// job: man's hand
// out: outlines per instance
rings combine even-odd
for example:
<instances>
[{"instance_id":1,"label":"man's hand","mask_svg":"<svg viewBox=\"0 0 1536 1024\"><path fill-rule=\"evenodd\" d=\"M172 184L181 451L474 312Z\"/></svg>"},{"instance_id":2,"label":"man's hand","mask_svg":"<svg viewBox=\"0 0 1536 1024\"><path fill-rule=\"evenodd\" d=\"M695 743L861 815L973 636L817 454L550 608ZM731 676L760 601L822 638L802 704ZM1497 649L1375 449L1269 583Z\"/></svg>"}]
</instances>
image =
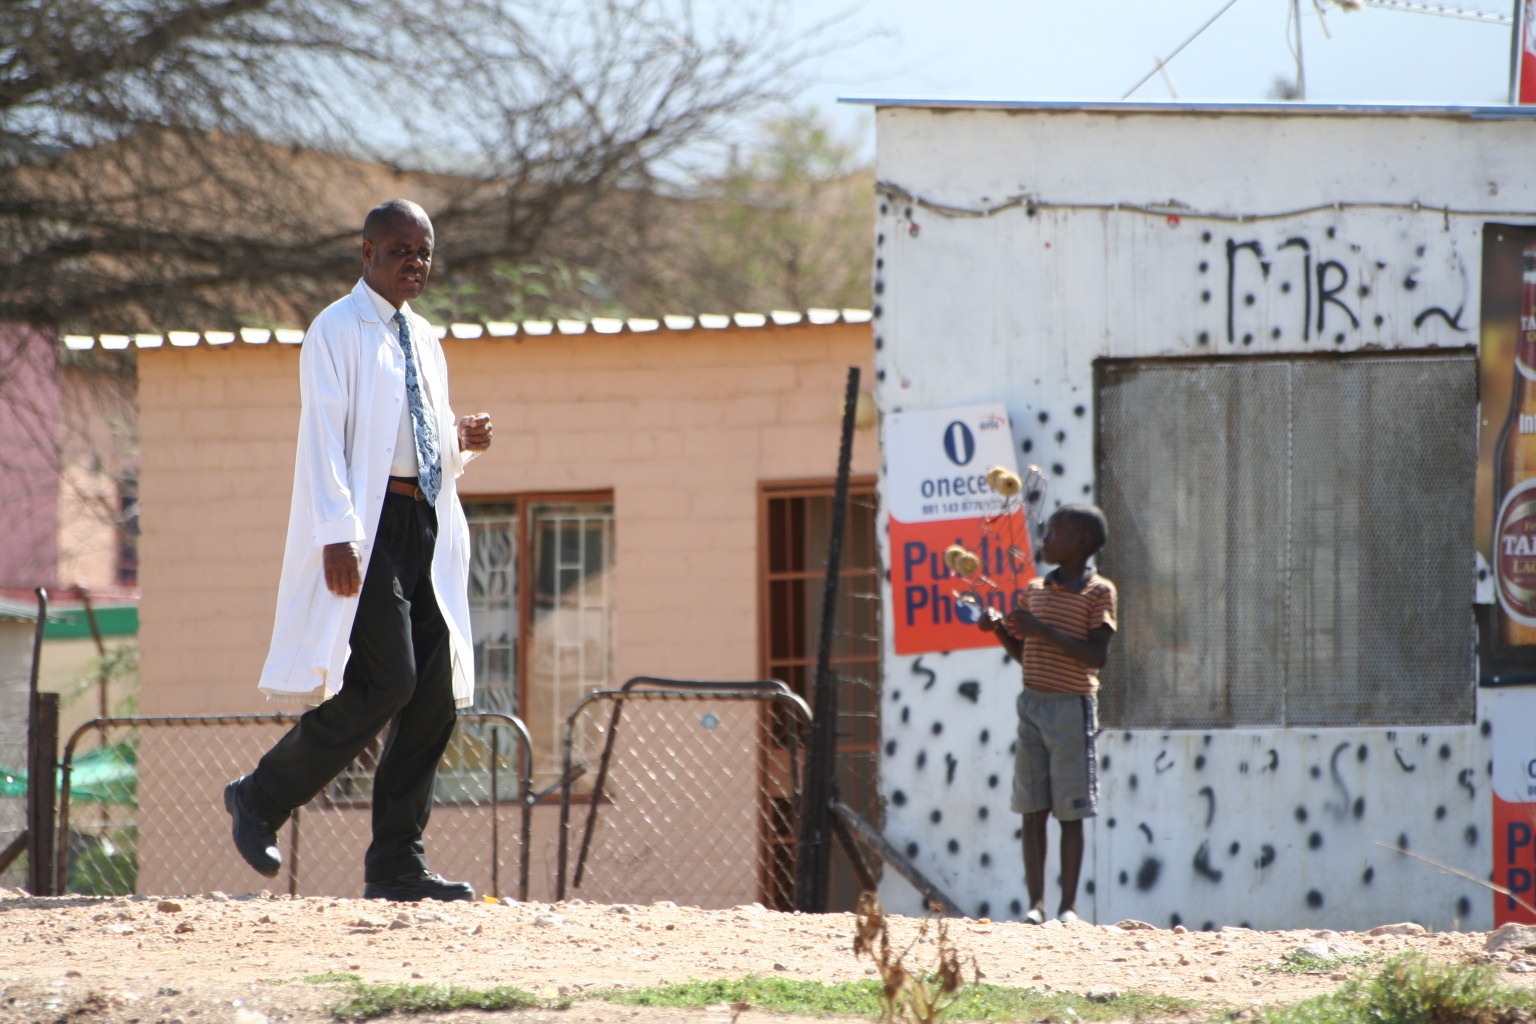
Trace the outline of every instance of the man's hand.
<instances>
[{"instance_id":1,"label":"man's hand","mask_svg":"<svg viewBox=\"0 0 1536 1024\"><path fill-rule=\"evenodd\" d=\"M484 412L462 417L458 420L459 444L461 450L480 452L490 448L492 437L492 426L489 414Z\"/></svg>"},{"instance_id":2,"label":"man's hand","mask_svg":"<svg viewBox=\"0 0 1536 1024\"><path fill-rule=\"evenodd\" d=\"M355 597L360 591L362 578L362 562L359 548L356 542L341 542L326 545L323 550L323 562L325 581L329 590L337 596L345 598Z\"/></svg>"},{"instance_id":3,"label":"man's hand","mask_svg":"<svg viewBox=\"0 0 1536 1024\"><path fill-rule=\"evenodd\" d=\"M1002 614L995 609L989 607L982 610L976 624L981 631L990 634L997 634L1002 627L1004 620Z\"/></svg>"}]
</instances>

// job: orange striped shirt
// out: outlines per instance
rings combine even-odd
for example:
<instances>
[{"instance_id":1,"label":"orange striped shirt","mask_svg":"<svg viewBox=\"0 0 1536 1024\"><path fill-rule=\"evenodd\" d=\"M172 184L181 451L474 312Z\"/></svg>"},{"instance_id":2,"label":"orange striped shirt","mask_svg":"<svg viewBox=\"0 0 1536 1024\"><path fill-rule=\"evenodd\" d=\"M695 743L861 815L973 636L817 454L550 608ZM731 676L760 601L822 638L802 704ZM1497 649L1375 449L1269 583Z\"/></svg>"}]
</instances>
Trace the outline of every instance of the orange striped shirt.
<instances>
[{"instance_id":1,"label":"orange striped shirt","mask_svg":"<svg viewBox=\"0 0 1536 1024\"><path fill-rule=\"evenodd\" d=\"M1059 634L1086 642L1092 630L1102 626L1117 629L1117 591L1112 581L1092 572L1081 589L1075 593L1057 580L1057 570L1044 577L1036 577L1029 582L1026 595L1027 609ZM1079 694L1094 694L1099 686L1097 670L1042 640L1026 637L1023 644L1023 675L1026 685L1034 689Z\"/></svg>"}]
</instances>

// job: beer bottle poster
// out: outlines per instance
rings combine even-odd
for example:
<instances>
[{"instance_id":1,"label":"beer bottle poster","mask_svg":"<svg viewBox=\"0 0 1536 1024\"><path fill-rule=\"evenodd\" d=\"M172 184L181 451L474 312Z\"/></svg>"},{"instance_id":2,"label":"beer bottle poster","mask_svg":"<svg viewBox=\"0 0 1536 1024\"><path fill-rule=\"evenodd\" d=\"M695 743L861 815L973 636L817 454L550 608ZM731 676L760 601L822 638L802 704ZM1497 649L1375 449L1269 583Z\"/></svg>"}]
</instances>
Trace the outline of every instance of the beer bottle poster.
<instances>
[{"instance_id":1,"label":"beer bottle poster","mask_svg":"<svg viewBox=\"0 0 1536 1024\"><path fill-rule=\"evenodd\" d=\"M945 549L957 544L976 554L988 579L1001 586L981 588L987 605L1005 611L1022 598L1022 589L1034 574L1026 527L1013 532L1022 538L1022 572L998 542L997 517L1004 512L1004 498L988 485L988 470L998 466L1017 473L1013 437L1006 409L999 403L890 414L885 419L886 486L883 498L889 511L891 598L895 653L902 655L996 646L996 639L976 627L980 611L958 597L972 587L946 564ZM1012 511L1022 528L1023 513Z\"/></svg>"},{"instance_id":2,"label":"beer bottle poster","mask_svg":"<svg viewBox=\"0 0 1536 1024\"><path fill-rule=\"evenodd\" d=\"M1484 230L1480 362L1480 417L1475 546L1480 555L1479 614L1481 680L1486 686L1536 682L1536 228L1487 223Z\"/></svg>"}]
</instances>

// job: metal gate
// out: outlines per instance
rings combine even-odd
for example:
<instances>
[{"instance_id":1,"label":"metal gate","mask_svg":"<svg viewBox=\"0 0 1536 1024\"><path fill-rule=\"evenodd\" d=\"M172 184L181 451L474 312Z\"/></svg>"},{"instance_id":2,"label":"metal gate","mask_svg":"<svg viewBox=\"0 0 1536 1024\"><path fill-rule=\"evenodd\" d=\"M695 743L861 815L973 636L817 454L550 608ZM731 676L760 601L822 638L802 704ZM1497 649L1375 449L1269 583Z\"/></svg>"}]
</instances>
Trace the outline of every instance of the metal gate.
<instances>
[{"instance_id":1,"label":"metal gate","mask_svg":"<svg viewBox=\"0 0 1536 1024\"><path fill-rule=\"evenodd\" d=\"M61 752L55 892L175 895L267 887L294 895L356 895L361 886L361 859L370 834L372 759L367 752L310 803L296 810L279 835L285 864L279 877L268 881L250 870L233 851L221 791L230 778L251 766L299 717L292 715L118 717L92 720L73 732ZM532 750L526 726L515 716L495 713L462 714L439 769L433 820L425 841L434 870L469 881L479 892L527 899L532 804Z\"/></svg>"},{"instance_id":2,"label":"metal gate","mask_svg":"<svg viewBox=\"0 0 1536 1024\"><path fill-rule=\"evenodd\" d=\"M591 693L573 709L566 722L556 899L574 895L603 902L648 902L665 899L709 909L757 902L776 909L793 908L798 831L803 807L803 753L811 712L781 681L705 682L638 677L617 690Z\"/></svg>"}]
</instances>

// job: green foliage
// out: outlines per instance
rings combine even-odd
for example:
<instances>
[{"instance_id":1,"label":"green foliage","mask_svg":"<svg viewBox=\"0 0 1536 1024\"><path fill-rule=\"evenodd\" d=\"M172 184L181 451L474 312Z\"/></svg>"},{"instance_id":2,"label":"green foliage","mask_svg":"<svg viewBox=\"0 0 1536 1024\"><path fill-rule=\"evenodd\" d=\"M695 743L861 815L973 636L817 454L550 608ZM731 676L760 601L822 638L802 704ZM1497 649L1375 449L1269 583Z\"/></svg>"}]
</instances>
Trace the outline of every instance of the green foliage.
<instances>
[{"instance_id":1,"label":"green foliage","mask_svg":"<svg viewBox=\"0 0 1536 1024\"><path fill-rule=\"evenodd\" d=\"M108 647L105 652L88 663L81 675L71 680L62 695L62 700L65 705L87 698L94 700L98 688L105 683L111 689L121 694L115 705L108 708L108 715L123 716L136 714L138 704L138 647L136 641Z\"/></svg>"},{"instance_id":2,"label":"green foliage","mask_svg":"<svg viewBox=\"0 0 1536 1024\"><path fill-rule=\"evenodd\" d=\"M1266 1016L1267 1024L1486 1024L1530 1020L1536 1005L1536 992L1499 985L1497 968L1491 965L1460 964L1439 966L1430 963L1423 955L1412 951L1390 959L1376 975L1347 981L1337 992L1273 1011Z\"/></svg>"},{"instance_id":3,"label":"green foliage","mask_svg":"<svg viewBox=\"0 0 1536 1024\"><path fill-rule=\"evenodd\" d=\"M687 1008L744 1002L764 1011L809 1016L839 1015L869 1018L883 1015L882 984L874 979L830 984L789 978L750 976L743 979L696 981L653 988L603 993L603 999L622 1005ZM1200 1005L1193 1000L1139 993L1124 993L1101 1001L1070 993L1053 993L981 983L966 986L944 1015L946 1019L988 1021L1127 1021L1160 1020L1196 1009Z\"/></svg>"},{"instance_id":4,"label":"green foliage","mask_svg":"<svg viewBox=\"0 0 1536 1024\"><path fill-rule=\"evenodd\" d=\"M1301 949L1290 951L1279 959L1266 965L1266 969L1275 973L1308 974L1327 974L1335 972L1347 966L1360 966L1367 965L1380 959L1380 954L1359 954L1325 957L1321 957Z\"/></svg>"},{"instance_id":5,"label":"green foliage","mask_svg":"<svg viewBox=\"0 0 1536 1024\"><path fill-rule=\"evenodd\" d=\"M509 986L480 989L436 985L372 984L354 983L349 990L346 998L326 1008L337 1018L356 1021L367 1020L395 1013L439 1013L465 1009L494 1010L514 1010L538 1008L565 1008L541 1000L524 990Z\"/></svg>"},{"instance_id":6,"label":"green foliage","mask_svg":"<svg viewBox=\"0 0 1536 1024\"><path fill-rule=\"evenodd\" d=\"M89 895L132 895L136 890L138 836L136 827L129 826L115 831L100 840L88 840L77 834L73 839L81 845L70 856L66 892Z\"/></svg>"},{"instance_id":7,"label":"green foliage","mask_svg":"<svg viewBox=\"0 0 1536 1024\"><path fill-rule=\"evenodd\" d=\"M412 303L413 308L435 323L576 319L622 315L622 308L607 294L597 272L553 258L542 262L496 262L485 275L476 279L455 277L450 267L434 279L431 288Z\"/></svg>"}]
</instances>

